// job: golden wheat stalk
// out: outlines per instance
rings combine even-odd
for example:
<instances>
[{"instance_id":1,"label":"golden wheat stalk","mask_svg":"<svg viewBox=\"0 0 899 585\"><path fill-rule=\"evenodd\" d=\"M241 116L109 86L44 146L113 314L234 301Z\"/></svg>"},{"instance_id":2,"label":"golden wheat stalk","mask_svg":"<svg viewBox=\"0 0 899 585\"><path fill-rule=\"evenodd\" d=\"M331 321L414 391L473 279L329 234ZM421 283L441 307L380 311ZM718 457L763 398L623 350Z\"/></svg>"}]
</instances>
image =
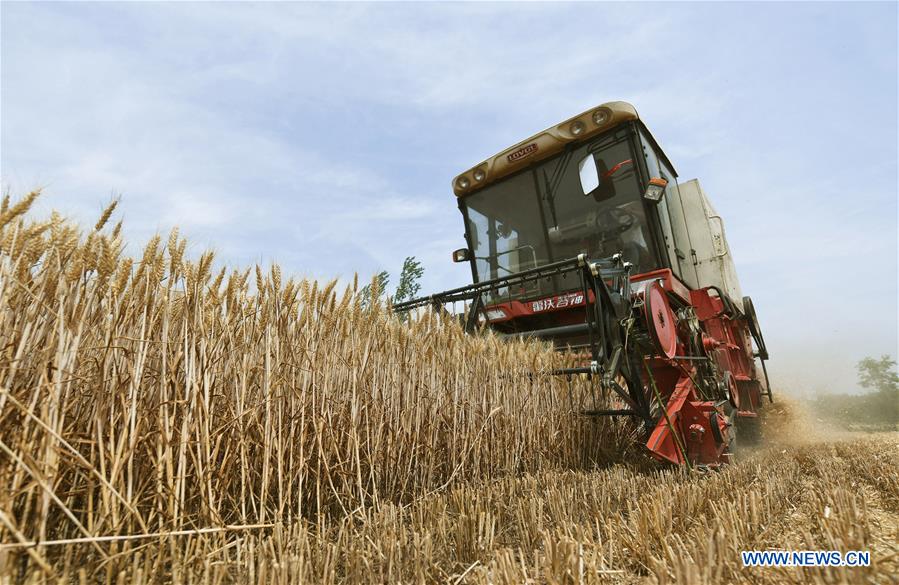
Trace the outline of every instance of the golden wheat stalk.
<instances>
[{"instance_id":1,"label":"golden wheat stalk","mask_svg":"<svg viewBox=\"0 0 899 585\"><path fill-rule=\"evenodd\" d=\"M466 335L456 322L428 312L403 323L382 306L362 309L355 283L339 294L335 284L283 279L280 268L213 271L213 255L206 252L193 261L175 230L166 242L153 237L136 260L123 254L118 227L110 234L81 230L56 214L46 223L25 216L37 194L0 210L0 581L167 582L344 582L561 583L652 580L675 583L815 582L812 573L764 572L737 568L738 547L786 544L808 548L872 547L887 570L897 565L888 539L870 517L896 509L899 481L890 443L796 449L706 477L621 467L575 474L629 454L635 430L626 422L588 420L577 412L601 407L586 380L533 375L563 366L566 358L535 342L503 342L493 335ZM876 580L880 567L826 573L829 582Z\"/></svg>"}]
</instances>

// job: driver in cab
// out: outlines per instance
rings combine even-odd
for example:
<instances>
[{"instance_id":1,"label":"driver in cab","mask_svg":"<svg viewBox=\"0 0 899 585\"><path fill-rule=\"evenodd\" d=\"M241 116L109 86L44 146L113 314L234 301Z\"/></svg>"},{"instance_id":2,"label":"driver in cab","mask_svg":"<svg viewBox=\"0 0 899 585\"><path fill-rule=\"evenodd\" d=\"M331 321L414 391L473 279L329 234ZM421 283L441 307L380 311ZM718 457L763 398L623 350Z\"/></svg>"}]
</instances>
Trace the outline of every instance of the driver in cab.
<instances>
[{"instance_id":1,"label":"driver in cab","mask_svg":"<svg viewBox=\"0 0 899 585\"><path fill-rule=\"evenodd\" d=\"M574 222L554 227L549 230L550 240L557 245L574 245L577 253L585 253L592 258L605 258L621 252L624 259L638 268L652 263L643 229L646 224L642 203L639 198L622 200L616 192L615 179L625 179L628 172L633 173L633 160L627 159L609 167L602 158L589 155L579 165L581 187L585 197L592 196L597 205L594 209Z\"/></svg>"}]
</instances>

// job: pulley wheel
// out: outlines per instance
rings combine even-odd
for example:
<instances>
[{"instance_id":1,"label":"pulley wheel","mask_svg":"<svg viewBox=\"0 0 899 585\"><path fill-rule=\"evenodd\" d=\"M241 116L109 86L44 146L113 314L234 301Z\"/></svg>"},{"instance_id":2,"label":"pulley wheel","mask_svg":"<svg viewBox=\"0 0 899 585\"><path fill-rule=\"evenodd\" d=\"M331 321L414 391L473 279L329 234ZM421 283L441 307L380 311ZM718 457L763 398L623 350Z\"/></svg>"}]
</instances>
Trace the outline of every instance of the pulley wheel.
<instances>
[{"instance_id":1,"label":"pulley wheel","mask_svg":"<svg viewBox=\"0 0 899 585\"><path fill-rule=\"evenodd\" d=\"M724 378L724 384L728 400L733 407L738 410L740 409L740 398L739 389L734 375L730 371L726 371Z\"/></svg>"},{"instance_id":2,"label":"pulley wheel","mask_svg":"<svg viewBox=\"0 0 899 585\"><path fill-rule=\"evenodd\" d=\"M749 296L743 297L744 314L747 320L749 329L751 334L755 340L759 350L758 355L762 360L764 365L764 360L768 359L768 354L766 346L757 317L752 300Z\"/></svg>"},{"instance_id":3,"label":"pulley wheel","mask_svg":"<svg viewBox=\"0 0 899 585\"><path fill-rule=\"evenodd\" d=\"M756 339L760 339L760 332L758 325L757 317L752 300L749 296L743 296L743 312L747 319L750 331Z\"/></svg>"},{"instance_id":4,"label":"pulley wheel","mask_svg":"<svg viewBox=\"0 0 899 585\"><path fill-rule=\"evenodd\" d=\"M668 301L666 293L658 281L653 281L644 288L644 308L647 325L651 337L660 353L671 359L676 355L677 339L677 328L674 314Z\"/></svg>"}]
</instances>

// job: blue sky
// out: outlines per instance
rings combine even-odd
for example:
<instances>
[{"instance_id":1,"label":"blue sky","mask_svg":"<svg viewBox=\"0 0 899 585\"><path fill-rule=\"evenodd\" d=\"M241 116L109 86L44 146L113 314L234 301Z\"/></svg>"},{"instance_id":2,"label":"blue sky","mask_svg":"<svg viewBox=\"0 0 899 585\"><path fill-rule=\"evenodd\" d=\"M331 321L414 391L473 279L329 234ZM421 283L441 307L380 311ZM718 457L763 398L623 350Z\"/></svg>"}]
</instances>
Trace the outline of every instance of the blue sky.
<instances>
[{"instance_id":1,"label":"blue sky","mask_svg":"<svg viewBox=\"0 0 899 585\"><path fill-rule=\"evenodd\" d=\"M113 193L121 193L127 236L135 245L178 224L198 251L212 246L222 261L242 264L280 262L288 272L324 278L398 270L405 255L415 255L424 262L426 291L467 283L468 267L451 264L448 252L462 245L462 225L449 184L455 174L528 135L597 104L619 99L633 102L676 166L682 181L699 177L724 219L744 292L753 296L773 355L771 369L777 386L799 393L855 388L854 362L868 354L897 354L897 3L425 4L5 3L0 4L0 164L3 182L17 194L39 185L47 189L40 205L92 224Z\"/></svg>"}]
</instances>

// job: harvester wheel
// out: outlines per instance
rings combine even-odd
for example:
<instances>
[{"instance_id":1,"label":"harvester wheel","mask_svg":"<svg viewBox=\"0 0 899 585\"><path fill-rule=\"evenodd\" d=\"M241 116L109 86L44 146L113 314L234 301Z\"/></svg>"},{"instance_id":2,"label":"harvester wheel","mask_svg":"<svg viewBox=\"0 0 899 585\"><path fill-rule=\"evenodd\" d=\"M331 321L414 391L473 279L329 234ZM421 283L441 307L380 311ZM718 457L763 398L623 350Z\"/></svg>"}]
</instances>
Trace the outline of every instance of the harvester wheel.
<instances>
[{"instance_id":1,"label":"harvester wheel","mask_svg":"<svg viewBox=\"0 0 899 585\"><path fill-rule=\"evenodd\" d=\"M730 455L731 461L734 456L738 444L737 437L739 435L736 422L737 416L737 409L732 406L729 402L723 402L723 408L724 412L717 415L723 416L727 424L727 435L722 442L726 442L727 446L723 452Z\"/></svg>"},{"instance_id":2,"label":"harvester wheel","mask_svg":"<svg viewBox=\"0 0 899 585\"><path fill-rule=\"evenodd\" d=\"M725 438L721 431L719 424L719 415L717 411L714 411L709 415L712 434L715 440L719 444L725 443Z\"/></svg>"}]
</instances>

